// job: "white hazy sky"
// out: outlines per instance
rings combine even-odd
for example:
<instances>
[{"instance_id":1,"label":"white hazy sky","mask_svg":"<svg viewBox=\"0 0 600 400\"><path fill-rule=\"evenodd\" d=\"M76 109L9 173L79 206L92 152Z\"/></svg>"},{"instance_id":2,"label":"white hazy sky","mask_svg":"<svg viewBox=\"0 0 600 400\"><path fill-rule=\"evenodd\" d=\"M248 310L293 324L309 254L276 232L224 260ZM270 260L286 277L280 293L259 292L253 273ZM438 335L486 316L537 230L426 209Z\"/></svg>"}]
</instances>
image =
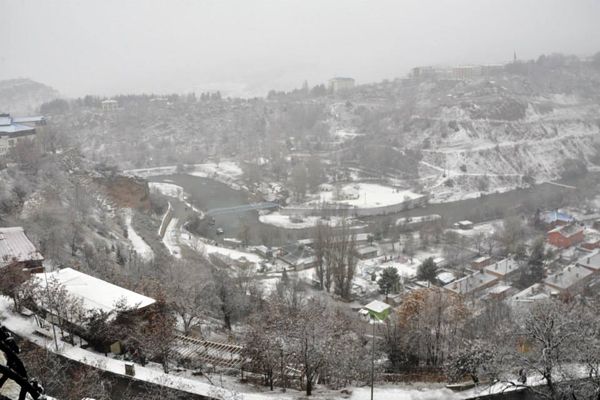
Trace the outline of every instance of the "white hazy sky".
<instances>
[{"instance_id":1,"label":"white hazy sky","mask_svg":"<svg viewBox=\"0 0 600 400\"><path fill-rule=\"evenodd\" d=\"M323 82L333 76L352 76L362 83L401 76L415 65L443 64L493 63L511 60L515 49L520 59L534 58L543 53L560 52L587 56L600 50L600 0L160 0L0 0L0 79L26 77L51 85L67 96L78 96L89 93L104 95L131 92L159 93L199 91L220 89L229 94L264 95L269 88L288 89L300 86L306 78L311 85Z\"/></svg>"}]
</instances>

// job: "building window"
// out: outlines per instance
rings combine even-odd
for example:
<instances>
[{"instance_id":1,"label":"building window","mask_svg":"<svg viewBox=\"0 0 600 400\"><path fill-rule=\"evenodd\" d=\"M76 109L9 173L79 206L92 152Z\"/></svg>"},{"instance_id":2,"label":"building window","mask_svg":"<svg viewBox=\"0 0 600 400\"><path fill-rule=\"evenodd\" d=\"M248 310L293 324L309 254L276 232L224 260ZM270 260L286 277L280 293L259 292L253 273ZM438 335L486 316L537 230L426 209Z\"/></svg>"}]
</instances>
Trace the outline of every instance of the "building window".
<instances>
[{"instance_id":1,"label":"building window","mask_svg":"<svg viewBox=\"0 0 600 400\"><path fill-rule=\"evenodd\" d=\"M15 139L10 139L8 140L9 146L13 147L14 145L15 147Z\"/></svg>"}]
</instances>

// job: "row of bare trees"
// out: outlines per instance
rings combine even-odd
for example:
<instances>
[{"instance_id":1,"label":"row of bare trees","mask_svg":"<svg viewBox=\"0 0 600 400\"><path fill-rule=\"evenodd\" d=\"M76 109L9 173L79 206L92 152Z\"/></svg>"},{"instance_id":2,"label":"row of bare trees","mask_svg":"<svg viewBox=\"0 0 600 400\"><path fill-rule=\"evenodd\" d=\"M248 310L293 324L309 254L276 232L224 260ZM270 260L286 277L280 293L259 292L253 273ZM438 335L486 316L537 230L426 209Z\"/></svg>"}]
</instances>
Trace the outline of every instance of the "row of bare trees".
<instances>
[{"instance_id":1,"label":"row of bare trees","mask_svg":"<svg viewBox=\"0 0 600 400\"><path fill-rule=\"evenodd\" d=\"M335 293L345 300L351 300L352 281L355 275L357 262L356 243L356 237L352 232L346 218L342 218L341 224L333 227L327 224L319 222L314 229L314 246L316 261L316 265L315 270L320 289L329 292L333 289Z\"/></svg>"}]
</instances>

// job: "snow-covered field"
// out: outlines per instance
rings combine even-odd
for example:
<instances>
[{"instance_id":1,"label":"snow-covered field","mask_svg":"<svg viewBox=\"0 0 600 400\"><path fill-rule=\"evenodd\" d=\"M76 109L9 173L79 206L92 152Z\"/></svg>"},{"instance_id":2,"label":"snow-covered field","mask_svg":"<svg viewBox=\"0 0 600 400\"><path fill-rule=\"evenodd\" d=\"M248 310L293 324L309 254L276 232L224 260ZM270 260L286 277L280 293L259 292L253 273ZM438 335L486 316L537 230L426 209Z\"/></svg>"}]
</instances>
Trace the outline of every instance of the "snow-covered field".
<instances>
[{"instance_id":1,"label":"snow-covered field","mask_svg":"<svg viewBox=\"0 0 600 400\"><path fill-rule=\"evenodd\" d=\"M214 175L225 177L231 179L235 179L240 178L243 172L238 163L234 162L225 161L218 163L194 164L194 170L188 174L195 176L210 177Z\"/></svg>"},{"instance_id":2,"label":"snow-covered field","mask_svg":"<svg viewBox=\"0 0 600 400\"><path fill-rule=\"evenodd\" d=\"M387 206L403 203L408 200L415 200L424 196L408 190L400 190L394 187L371 183L353 183L344 185L339 189L343 196L337 199L334 195L334 191L322 191L313 199L307 205L317 205L324 202L338 204L343 204L356 207L365 208L371 208Z\"/></svg>"},{"instance_id":3,"label":"snow-covered field","mask_svg":"<svg viewBox=\"0 0 600 400\"><path fill-rule=\"evenodd\" d=\"M343 219L339 217L332 217L327 220L317 216L304 216L301 221L294 222L290 215L283 215L278 212L275 212L259 216L259 219L261 223L267 224L286 229L302 229L315 227L319 221L324 224L331 226L340 225Z\"/></svg>"},{"instance_id":4,"label":"snow-covered field","mask_svg":"<svg viewBox=\"0 0 600 400\"><path fill-rule=\"evenodd\" d=\"M377 272L389 267L395 268L398 272L400 276L407 279L415 277L417 273L418 266L428 258L434 258L441 257L442 253L442 250L438 248L433 248L428 251L417 251L411 262L410 258L403 254L395 255L390 255L388 251L383 252L389 255L365 260L360 260L357 265L357 267L362 277L369 280L371 272Z\"/></svg>"},{"instance_id":5,"label":"snow-covered field","mask_svg":"<svg viewBox=\"0 0 600 400\"><path fill-rule=\"evenodd\" d=\"M157 193L159 193L166 196L175 198L181 201L185 201L185 196L184 191L182 187L171 183L157 182L149 182L148 184L151 191Z\"/></svg>"},{"instance_id":6,"label":"snow-covered field","mask_svg":"<svg viewBox=\"0 0 600 400\"><path fill-rule=\"evenodd\" d=\"M472 229L465 230L459 229L449 229L449 231L453 231L460 235L468 237L473 237L479 234L491 235L502 227L502 220L494 220L485 223L475 224Z\"/></svg>"},{"instance_id":7,"label":"snow-covered field","mask_svg":"<svg viewBox=\"0 0 600 400\"><path fill-rule=\"evenodd\" d=\"M127 231L128 239L131 243L135 252L139 255L141 259L145 261L151 261L154 257L154 253L151 247L145 242L141 236L139 236L132 226L132 209L123 209L125 216L125 220Z\"/></svg>"},{"instance_id":8,"label":"snow-covered field","mask_svg":"<svg viewBox=\"0 0 600 400\"><path fill-rule=\"evenodd\" d=\"M201 239L187 232L180 232L177 237L181 244L185 244L192 249L197 251L206 256L213 254L217 254L234 261L244 262L245 261L257 265L264 260L260 256L256 254L218 246L207 243Z\"/></svg>"}]
</instances>

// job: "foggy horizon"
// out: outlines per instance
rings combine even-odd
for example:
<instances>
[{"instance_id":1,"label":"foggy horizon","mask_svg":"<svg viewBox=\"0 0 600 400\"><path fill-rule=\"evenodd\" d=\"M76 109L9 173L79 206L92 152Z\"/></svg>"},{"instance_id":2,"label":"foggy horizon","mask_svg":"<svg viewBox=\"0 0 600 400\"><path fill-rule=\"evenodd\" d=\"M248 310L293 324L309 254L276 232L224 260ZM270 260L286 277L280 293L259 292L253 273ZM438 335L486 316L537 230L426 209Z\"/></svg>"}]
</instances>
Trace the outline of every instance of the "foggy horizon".
<instances>
[{"instance_id":1,"label":"foggy horizon","mask_svg":"<svg viewBox=\"0 0 600 400\"><path fill-rule=\"evenodd\" d=\"M570 2L550 1L409 1L400 3L389 1L373 3L362 1L339 2L331 1L276 2L263 0L250 2L176 1L166 3L155 1L132 1L122 4L114 0L79 3L74 1L2 0L0 4L10 17L0 28L6 46L0 57L0 79L29 78L54 87L63 95L74 97L91 94L108 96L129 93L181 93L219 90L228 96L264 96L269 89L288 90L300 87L305 79L312 86L322 83L335 76L351 76L360 84L404 76L415 65L491 64L509 62L515 50L518 58L524 60L555 52L585 56L600 51L600 35L596 35L596 20L600 12L600 3L591 0Z\"/></svg>"}]
</instances>

